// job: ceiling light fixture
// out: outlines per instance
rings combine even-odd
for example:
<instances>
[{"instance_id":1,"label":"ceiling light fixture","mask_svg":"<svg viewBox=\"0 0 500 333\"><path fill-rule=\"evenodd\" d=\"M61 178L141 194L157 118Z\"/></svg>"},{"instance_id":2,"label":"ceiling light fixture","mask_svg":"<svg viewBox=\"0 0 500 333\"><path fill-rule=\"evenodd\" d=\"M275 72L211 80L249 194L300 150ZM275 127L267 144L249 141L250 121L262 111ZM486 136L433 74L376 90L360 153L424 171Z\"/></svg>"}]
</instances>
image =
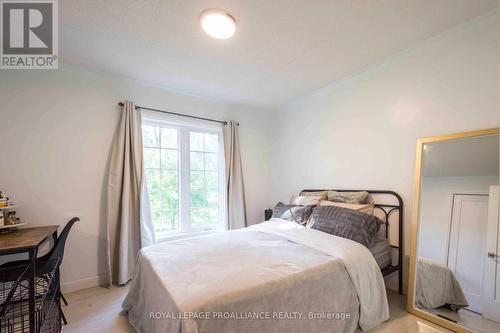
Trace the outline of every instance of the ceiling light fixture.
<instances>
[{"instance_id":1,"label":"ceiling light fixture","mask_svg":"<svg viewBox=\"0 0 500 333\"><path fill-rule=\"evenodd\" d=\"M233 16L226 12L222 10L218 9L209 9L202 13L200 19L200 23L203 30L210 36L217 39L226 39L231 37L234 35L236 28L236 21Z\"/></svg>"}]
</instances>

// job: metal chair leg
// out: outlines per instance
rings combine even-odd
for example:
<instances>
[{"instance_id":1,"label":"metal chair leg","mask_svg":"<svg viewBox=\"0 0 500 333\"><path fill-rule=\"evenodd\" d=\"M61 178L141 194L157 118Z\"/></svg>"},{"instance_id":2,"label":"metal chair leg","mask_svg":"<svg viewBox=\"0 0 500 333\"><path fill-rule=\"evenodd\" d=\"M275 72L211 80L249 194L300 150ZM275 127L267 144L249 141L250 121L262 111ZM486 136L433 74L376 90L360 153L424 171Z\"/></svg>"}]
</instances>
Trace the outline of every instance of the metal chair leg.
<instances>
[{"instance_id":1,"label":"metal chair leg","mask_svg":"<svg viewBox=\"0 0 500 333\"><path fill-rule=\"evenodd\" d=\"M59 294L61 295L61 299L63 300L65 306L69 305L68 304L68 303L64 296L62 292Z\"/></svg>"},{"instance_id":2,"label":"metal chair leg","mask_svg":"<svg viewBox=\"0 0 500 333\"><path fill-rule=\"evenodd\" d=\"M59 308L61 315L64 325L67 325L67 320L65 316L63 311L62 310L60 305Z\"/></svg>"}]
</instances>

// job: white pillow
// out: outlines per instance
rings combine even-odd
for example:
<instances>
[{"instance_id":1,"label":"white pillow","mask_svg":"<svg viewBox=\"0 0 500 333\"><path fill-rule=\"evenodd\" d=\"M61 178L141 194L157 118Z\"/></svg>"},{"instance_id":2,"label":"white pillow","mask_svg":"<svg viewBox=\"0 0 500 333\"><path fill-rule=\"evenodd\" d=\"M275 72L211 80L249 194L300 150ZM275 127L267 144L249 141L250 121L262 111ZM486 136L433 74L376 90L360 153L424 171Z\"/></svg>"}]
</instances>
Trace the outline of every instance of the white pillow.
<instances>
[{"instance_id":1,"label":"white pillow","mask_svg":"<svg viewBox=\"0 0 500 333\"><path fill-rule=\"evenodd\" d=\"M374 211L374 203L362 204L352 204L339 202L335 202L326 200L321 200L320 202L320 206L335 206L349 209L358 211L372 215L373 215Z\"/></svg>"},{"instance_id":2,"label":"white pillow","mask_svg":"<svg viewBox=\"0 0 500 333\"><path fill-rule=\"evenodd\" d=\"M298 196L296 197L292 197L291 204L298 205L306 206L313 205L319 205L322 200L325 197L321 196Z\"/></svg>"},{"instance_id":3,"label":"white pillow","mask_svg":"<svg viewBox=\"0 0 500 333\"><path fill-rule=\"evenodd\" d=\"M323 197L323 200L327 200L328 196L328 191L317 191L311 192L303 191L298 195L305 196L319 196Z\"/></svg>"}]
</instances>

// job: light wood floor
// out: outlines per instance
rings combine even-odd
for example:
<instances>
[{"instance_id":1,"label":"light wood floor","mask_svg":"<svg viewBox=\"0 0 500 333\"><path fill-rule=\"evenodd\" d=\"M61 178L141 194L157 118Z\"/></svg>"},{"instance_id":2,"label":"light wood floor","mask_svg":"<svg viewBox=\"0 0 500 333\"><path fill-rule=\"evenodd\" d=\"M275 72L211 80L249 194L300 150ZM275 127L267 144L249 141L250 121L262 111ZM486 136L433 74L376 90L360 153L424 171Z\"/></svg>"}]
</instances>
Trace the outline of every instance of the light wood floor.
<instances>
[{"instance_id":1,"label":"light wood floor","mask_svg":"<svg viewBox=\"0 0 500 333\"><path fill-rule=\"evenodd\" d=\"M481 315L465 309L462 309L457 312L452 311L441 308L428 311L434 314L441 315L457 322L461 325L467 327L476 332L500 332L500 323L490 320L485 318Z\"/></svg>"},{"instance_id":2,"label":"light wood floor","mask_svg":"<svg viewBox=\"0 0 500 333\"><path fill-rule=\"evenodd\" d=\"M119 333L136 332L128 323L127 315L121 310L121 304L127 292L127 287L112 287L109 289L101 287L97 287L72 293L66 295L69 305L62 308L68 320L68 325L64 327L64 332L77 333L95 333L93 332ZM407 313L404 308L405 299L396 293L389 291L388 295L389 297L391 319L368 333L426 333L449 332L419 318Z\"/></svg>"}]
</instances>

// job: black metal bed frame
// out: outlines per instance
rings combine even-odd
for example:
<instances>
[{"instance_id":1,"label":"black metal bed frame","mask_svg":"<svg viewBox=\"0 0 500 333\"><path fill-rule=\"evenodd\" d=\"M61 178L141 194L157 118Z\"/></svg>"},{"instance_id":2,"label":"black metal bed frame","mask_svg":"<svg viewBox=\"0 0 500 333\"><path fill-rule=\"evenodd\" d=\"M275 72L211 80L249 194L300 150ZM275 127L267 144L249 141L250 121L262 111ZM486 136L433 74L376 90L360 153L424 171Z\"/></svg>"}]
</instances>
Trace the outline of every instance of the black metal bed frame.
<instances>
[{"instance_id":1,"label":"black metal bed frame","mask_svg":"<svg viewBox=\"0 0 500 333\"><path fill-rule=\"evenodd\" d=\"M398 266L391 265L381 270L384 277L398 271L398 290L399 294L403 294L403 287L402 283L403 279L403 254L404 250L403 241L403 217L404 213L403 208L403 201L400 195L394 191L380 190L348 190L326 189L306 189L301 191L301 193L306 192L336 191L339 192L356 192L365 191L371 194L378 195L387 195L395 197L399 201L397 205L375 203L374 207L379 209L384 213L385 219L384 223L386 227L385 231L387 240L389 237L389 230L390 226L389 219L393 212L398 211L398 246L391 245L392 248L398 249Z\"/></svg>"}]
</instances>

